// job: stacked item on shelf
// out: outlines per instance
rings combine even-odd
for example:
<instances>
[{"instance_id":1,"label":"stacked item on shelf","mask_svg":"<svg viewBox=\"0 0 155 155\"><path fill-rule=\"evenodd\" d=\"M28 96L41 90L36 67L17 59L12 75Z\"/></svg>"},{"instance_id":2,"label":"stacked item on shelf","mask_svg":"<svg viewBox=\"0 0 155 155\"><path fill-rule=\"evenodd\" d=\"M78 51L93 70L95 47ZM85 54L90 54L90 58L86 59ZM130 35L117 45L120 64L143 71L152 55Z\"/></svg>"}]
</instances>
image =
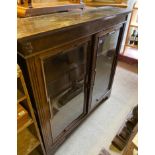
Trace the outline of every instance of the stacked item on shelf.
<instances>
[{"instance_id":1,"label":"stacked item on shelf","mask_svg":"<svg viewBox=\"0 0 155 155\"><path fill-rule=\"evenodd\" d=\"M29 155L27 154L34 155L40 155L45 154L44 147L43 149L43 144L41 138L34 113L30 100L26 86L20 67L17 64L17 151L18 155Z\"/></svg>"},{"instance_id":2,"label":"stacked item on shelf","mask_svg":"<svg viewBox=\"0 0 155 155\"><path fill-rule=\"evenodd\" d=\"M130 33L129 43L126 45L133 47L134 48L138 48L138 30L136 29L131 29L132 33L133 34Z\"/></svg>"}]
</instances>

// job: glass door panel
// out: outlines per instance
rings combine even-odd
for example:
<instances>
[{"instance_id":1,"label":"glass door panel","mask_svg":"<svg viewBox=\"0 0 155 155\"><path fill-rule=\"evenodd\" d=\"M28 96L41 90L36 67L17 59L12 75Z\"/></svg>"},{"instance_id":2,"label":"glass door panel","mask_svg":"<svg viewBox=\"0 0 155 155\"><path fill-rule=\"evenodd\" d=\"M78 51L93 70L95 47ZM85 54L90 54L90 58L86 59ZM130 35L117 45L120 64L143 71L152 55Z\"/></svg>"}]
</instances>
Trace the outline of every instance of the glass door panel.
<instances>
[{"instance_id":1,"label":"glass door panel","mask_svg":"<svg viewBox=\"0 0 155 155\"><path fill-rule=\"evenodd\" d=\"M45 59L43 64L44 68L45 79L46 83L47 91L48 98L50 102L51 113L52 117L51 120L52 134L54 141L63 131L64 133L67 126L68 126L74 121L78 118L81 117L84 112L85 95L84 90L84 85L86 73L86 66L87 58L86 54L85 46L81 46L72 50L58 54L54 56Z\"/></svg>"},{"instance_id":2,"label":"glass door panel","mask_svg":"<svg viewBox=\"0 0 155 155\"><path fill-rule=\"evenodd\" d=\"M113 61L115 56L117 43L118 39L119 31L115 31L115 32L110 33L107 35L100 37L99 38L97 54L96 66L94 74L95 78L94 83L92 97L92 101L91 108L93 108L97 103L106 93L109 89L109 85L111 73Z\"/></svg>"}]
</instances>

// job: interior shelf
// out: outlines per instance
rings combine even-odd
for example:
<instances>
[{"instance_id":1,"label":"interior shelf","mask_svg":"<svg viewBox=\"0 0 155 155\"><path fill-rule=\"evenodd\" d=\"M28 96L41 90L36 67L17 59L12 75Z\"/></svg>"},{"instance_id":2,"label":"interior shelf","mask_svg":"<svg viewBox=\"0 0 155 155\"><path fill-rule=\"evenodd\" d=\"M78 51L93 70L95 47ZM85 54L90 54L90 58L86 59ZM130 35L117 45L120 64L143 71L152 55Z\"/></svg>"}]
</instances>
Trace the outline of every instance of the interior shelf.
<instances>
[{"instance_id":1,"label":"interior shelf","mask_svg":"<svg viewBox=\"0 0 155 155\"><path fill-rule=\"evenodd\" d=\"M138 46L136 45L132 45L126 44L126 46L133 48L139 49L138 48Z\"/></svg>"},{"instance_id":2,"label":"interior shelf","mask_svg":"<svg viewBox=\"0 0 155 155\"><path fill-rule=\"evenodd\" d=\"M138 7L135 7L132 9L137 10L138 10Z\"/></svg>"},{"instance_id":3,"label":"interior shelf","mask_svg":"<svg viewBox=\"0 0 155 155\"><path fill-rule=\"evenodd\" d=\"M134 5L133 9L136 9L137 11L138 7L138 2Z\"/></svg>"},{"instance_id":4,"label":"interior shelf","mask_svg":"<svg viewBox=\"0 0 155 155\"><path fill-rule=\"evenodd\" d=\"M39 148L35 149L28 155L42 155L41 151L40 153L38 149Z\"/></svg>"},{"instance_id":5,"label":"interior shelf","mask_svg":"<svg viewBox=\"0 0 155 155\"><path fill-rule=\"evenodd\" d=\"M17 133L19 133L29 126L33 123L33 120L29 117L27 122L21 127L17 130Z\"/></svg>"},{"instance_id":6,"label":"interior shelf","mask_svg":"<svg viewBox=\"0 0 155 155\"><path fill-rule=\"evenodd\" d=\"M130 25L131 27L135 27L138 28L138 23L131 23Z\"/></svg>"},{"instance_id":7,"label":"interior shelf","mask_svg":"<svg viewBox=\"0 0 155 155\"><path fill-rule=\"evenodd\" d=\"M38 146L39 146L40 143L38 139L32 134L28 128L25 128L23 131L18 134L17 139L17 146L18 144L17 150L17 154L20 155L27 155Z\"/></svg>"},{"instance_id":8,"label":"interior shelf","mask_svg":"<svg viewBox=\"0 0 155 155\"><path fill-rule=\"evenodd\" d=\"M24 96L24 94L21 90L17 89L17 101L18 103L26 99L27 98L25 94Z\"/></svg>"}]
</instances>

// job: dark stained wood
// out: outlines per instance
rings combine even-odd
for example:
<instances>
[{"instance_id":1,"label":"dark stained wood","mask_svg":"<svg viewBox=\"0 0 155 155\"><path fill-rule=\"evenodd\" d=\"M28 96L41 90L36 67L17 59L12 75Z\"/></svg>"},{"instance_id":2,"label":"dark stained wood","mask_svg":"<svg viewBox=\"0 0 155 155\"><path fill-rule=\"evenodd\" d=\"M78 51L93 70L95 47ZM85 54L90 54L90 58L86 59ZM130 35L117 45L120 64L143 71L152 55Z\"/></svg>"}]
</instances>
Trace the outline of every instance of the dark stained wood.
<instances>
[{"instance_id":1,"label":"dark stained wood","mask_svg":"<svg viewBox=\"0 0 155 155\"><path fill-rule=\"evenodd\" d=\"M120 25L115 25L115 27L111 27L111 28L105 31L102 31L95 36L94 39L93 51L94 51L91 59L92 59L91 71L90 76L90 82L89 86L90 84L90 88L89 92L90 90L89 100L88 111L91 111L95 108L91 109L92 96L95 79L96 74L95 67L96 69L97 52L99 45L98 46L99 42L99 38L104 37L112 32L114 32L120 29L119 35L118 37L118 41L115 53L113 60L112 66L111 69L111 74L109 80L109 84L107 93L103 94L103 96L97 101L96 102L96 106L94 107L97 107L99 103L105 99L110 96L112 85L115 73L118 57L118 54L120 50L120 48L122 41L125 25L126 24L118 24Z\"/></svg>"},{"instance_id":2,"label":"dark stained wood","mask_svg":"<svg viewBox=\"0 0 155 155\"><path fill-rule=\"evenodd\" d=\"M18 38L17 42L18 48L18 61L23 71L28 89L30 94L34 109L36 110L36 116L39 124L47 154L48 155L52 155L55 151L60 145L82 121L88 117L91 112L92 112L110 96L113 79L117 63L117 59L121 44L125 25L129 11L129 10L118 9L114 8L102 8L98 9L87 10L81 14L73 12L74 13L63 13L30 18L24 19L18 19ZM75 119L65 127L63 131L54 139L52 130L53 128L52 123L54 118L59 112L56 108L52 112L52 106L48 92L47 79L44 66L45 61L49 58L52 60L55 56L60 56L59 59L65 61L67 61L65 57L61 58L61 54L62 55L71 51L75 52L79 49L83 49L80 53L85 53L84 60L84 68L82 69L78 66L78 72L85 70L84 75L83 81L84 91L84 96L83 111L81 115ZM97 102L96 106L90 110L92 102L92 93L95 77L96 55L98 47L99 42L99 38L103 36L106 38L107 34L120 29L119 33L116 50L114 58L110 72L111 72L109 80L109 87L107 91ZM56 87L58 92L58 87L61 91L64 89L62 88L60 89L60 85ZM66 86L69 85L69 81L66 80ZM73 75L69 77L71 81ZM74 65L69 67L75 67L75 62ZM73 96L75 96L76 92Z\"/></svg>"},{"instance_id":3,"label":"dark stained wood","mask_svg":"<svg viewBox=\"0 0 155 155\"><path fill-rule=\"evenodd\" d=\"M112 68L112 73L110 79L111 77L109 85L109 89L113 88L112 87L113 82L116 69L116 68L118 61L118 57L120 50L123 39L123 35L125 30L126 24L122 24L124 25L121 27L118 39L118 41L116 49L116 53L114 61Z\"/></svg>"},{"instance_id":4,"label":"dark stained wood","mask_svg":"<svg viewBox=\"0 0 155 155\"><path fill-rule=\"evenodd\" d=\"M36 37L24 39L25 40L19 39L18 42L18 47L17 47L20 54L26 57L34 56L35 55L45 51L46 50L54 48L52 47L57 47L61 44L65 44L82 37L85 36L91 35L99 31L100 30L106 29L112 24L116 25L122 21L126 20L126 16L120 16L122 17L117 17L115 21L112 19L109 20L104 22L105 26L104 28L102 24L104 20L100 20L93 22L89 22L84 25L79 25L76 27L70 28L69 31L67 27L66 29L54 33L52 34L42 36L36 38L38 39L35 39ZM44 44L41 43L44 42ZM91 25L93 26L90 26ZM51 36L52 35L52 38Z\"/></svg>"},{"instance_id":5,"label":"dark stained wood","mask_svg":"<svg viewBox=\"0 0 155 155\"><path fill-rule=\"evenodd\" d=\"M30 75L30 81L32 86L35 102L35 103L37 110L39 118L39 121L42 128L41 127L42 134L44 137L44 142L46 149L47 152L49 152L52 140L51 130L50 123L50 109L47 101L45 89L44 84L43 77L41 69L41 65L38 61L38 58L34 58L28 59L27 64L28 70ZM37 67L37 68L35 67L36 65Z\"/></svg>"},{"instance_id":6,"label":"dark stained wood","mask_svg":"<svg viewBox=\"0 0 155 155\"><path fill-rule=\"evenodd\" d=\"M52 33L53 35L53 32L61 31L65 29L69 29L72 27L74 27L82 24L83 26L87 24L89 22L97 20L101 21L100 24L102 24L102 29L105 29L102 22L105 21L112 19L111 22L115 22L110 25L115 24L116 20L114 19L117 17L128 15L129 12L132 12L129 10L120 8L108 7L100 7L102 8L85 9L84 11L80 12L76 11L72 12L58 13L41 16L38 16L30 18L18 18L17 21L18 30L17 37L18 40L25 39L29 39L36 36L37 37L41 35L46 34Z\"/></svg>"}]
</instances>

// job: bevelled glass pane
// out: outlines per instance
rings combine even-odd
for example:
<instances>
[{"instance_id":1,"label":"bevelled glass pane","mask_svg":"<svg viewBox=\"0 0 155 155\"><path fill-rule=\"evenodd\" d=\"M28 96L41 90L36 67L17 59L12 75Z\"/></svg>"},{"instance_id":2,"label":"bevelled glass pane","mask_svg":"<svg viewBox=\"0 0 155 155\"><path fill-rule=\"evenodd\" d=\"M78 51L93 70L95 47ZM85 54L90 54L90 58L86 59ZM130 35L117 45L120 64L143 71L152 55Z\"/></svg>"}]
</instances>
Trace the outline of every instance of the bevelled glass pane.
<instances>
[{"instance_id":1,"label":"bevelled glass pane","mask_svg":"<svg viewBox=\"0 0 155 155\"><path fill-rule=\"evenodd\" d=\"M85 77L86 57L86 52L83 47L79 47L70 51L64 52L48 58L44 60L44 68L46 84L48 97L50 101L51 114L52 116L51 121L52 135L54 139L60 134L64 131L65 133L65 128L67 127L74 121L83 114L84 108L84 81Z\"/></svg>"},{"instance_id":2,"label":"bevelled glass pane","mask_svg":"<svg viewBox=\"0 0 155 155\"><path fill-rule=\"evenodd\" d=\"M92 101L91 108L92 108L96 105L97 101L101 99L101 98L108 90L108 88L110 80L111 71L114 58L114 57L116 50L117 43L118 39L119 31L117 31L113 33L100 38L99 40L99 44L97 54L97 58L95 72L95 79L93 88Z\"/></svg>"}]
</instances>

